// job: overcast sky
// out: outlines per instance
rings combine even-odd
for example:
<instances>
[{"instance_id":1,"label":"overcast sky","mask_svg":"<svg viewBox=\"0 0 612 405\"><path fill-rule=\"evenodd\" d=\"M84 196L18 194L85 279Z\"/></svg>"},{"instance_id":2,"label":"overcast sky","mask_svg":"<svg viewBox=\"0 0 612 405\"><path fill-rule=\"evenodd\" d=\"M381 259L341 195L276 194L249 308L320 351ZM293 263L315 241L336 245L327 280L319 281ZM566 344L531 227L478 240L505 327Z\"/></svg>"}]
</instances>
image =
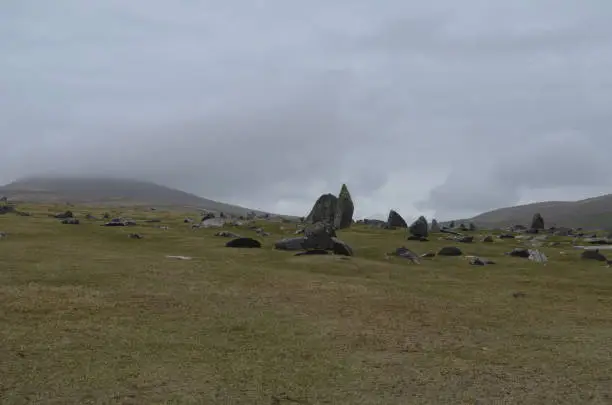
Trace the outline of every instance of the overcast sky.
<instances>
[{"instance_id":1,"label":"overcast sky","mask_svg":"<svg viewBox=\"0 0 612 405\"><path fill-rule=\"evenodd\" d=\"M357 217L385 215L392 207L408 218L423 214L444 219L462 217L521 202L552 199L577 199L612 192L610 157L612 149L612 0L439 0L430 2L406 0L254 0L192 1L130 0L2 0L0 6L0 183L38 174L84 174L123 176L151 180L214 199L275 212L304 215L321 193L338 192L345 181L355 200Z\"/></svg>"}]
</instances>

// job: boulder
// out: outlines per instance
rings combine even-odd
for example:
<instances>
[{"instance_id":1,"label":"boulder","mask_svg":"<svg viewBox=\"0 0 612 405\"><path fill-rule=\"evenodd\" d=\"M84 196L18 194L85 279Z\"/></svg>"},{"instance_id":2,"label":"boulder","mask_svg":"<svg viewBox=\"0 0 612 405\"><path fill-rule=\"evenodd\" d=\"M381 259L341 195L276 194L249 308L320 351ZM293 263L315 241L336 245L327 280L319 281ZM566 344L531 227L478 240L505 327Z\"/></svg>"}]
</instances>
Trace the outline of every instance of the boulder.
<instances>
[{"instance_id":1,"label":"boulder","mask_svg":"<svg viewBox=\"0 0 612 405\"><path fill-rule=\"evenodd\" d=\"M493 237L490 235L485 236L482 240L482 242L486 243L490 243L494 242Z\"/></svg>"},{"instance_id":2,"label":"boulder","mask_svg":"<svg viewBox=\"0 0 612 405\"><path fill-rule=\"evenodd\" d=\"M328 255L329 253L327 250L315 249L311 250L309 250L301 252L296 253L294 256L313 255Z\"/></svg>"},{"instance_id":3,"label":"boulder","mask_svg":"<svg viewBox=\"0 0 612 405\"><path fill-rule=\"evenodd\" d=\"M199 227L204 228L219 228L224 226L226 221L222 218L208 217L210 218L205 219L200 223Z\"/></svg>"},{"instance_id":4,"label":"boulder","mask_svg":"<svg viewBox=\"0 0 612 405\"><path fill-rule=\"evenodd\" d=\"M453 246L448 246L440 249L438 253L438 256L460 256L463 254L461 250L457 247Z\"/></svg>"},{"instance_id":5,"label":"boulder","mask_svg":"<svg viewBox=\"0 0 612 405\"><path fill-rule=\"evenodd\" d=\"M333 253L337 255L350 256L354 256L353 251L351 247L345 242L335 237L332 237L333 245Z\"/></svg>"},{"instance_id":6,"label":"boulder","mask_svg":"<svg viewBox=\"0 0 612 405\"><path fill-rule=\"evenodd\" d=\"M524 248L516 248L511 251L512 252L505 253L508 255L514 257L529 258L530 254L529 250Z\"/></svg>"},{"instance_id":7,"label":"boulder","mask_svg":"<svg viewBox=\"0 0 612 405\"><path fill-rule=\"evenodd\" d=\"M540 213L535 213L533 216L530 228L534 230L540 230L545 228L544 224L544 220Z\"/></svg>"},{"instance_id":8,"label":"boulder","mask_svg":"<svg viewBox=\"0 0 612 405\"><path fill-rule=\"evenodd\" d=\"M237 234L231 232L225 231L216 232L214 236L224 237L231 238L240 238L241 236Z\"/></svg>"},{"instance_id":9,"label":"boulder","mask_svg":"<svg viewBox=\"0 0 612 405\"><path fill-rule=\"evenodd\" d=\"M386 224L386 225L390 227L403 228L407 228L408 226L406 222L401 216L401 215L394 210L390 210Z\"/></svg>"},{"instance_id":10,"label":"boulder","mask_svg":"<svg viewBox=\"0 0 612 405\"><path fill-rule=\"evenodd\" d=\"M60 219L73 218L74 216L72 212L73 211L68 210L66 212L60 213L54 215L55 218Z\"/></svg>"},{"instance_id":11,"label":"boulder","mask_svg":"<svg viewBox=\"0 0 612 405\"><path fill-rule=\"evenodd\" d=\"M407 248L402 246L402 247L397 248L392 254L392 255L407 259L416 264L419 264L420 262L419 256L414 252Z\"/></svg>"},{"instance_id":12,"label":"boulder","mask_svg":"<svg viewBox=\"0 0 612 405\"><path fill-rule=\"evenodd\" d=\"M252 238L244 237L240 238L234 239L226 243L225 247L238 248L261 248L262 246L260 242Z\"/></svg>"},{"instance_id":13,"label":"boulder","mask_svg":"<svg viewBox=\"0 0 612 405\"><path fill-rule=\"evenodd\" d=\"M433 233L439 233L441 230L439 225L436 219L432 219L431 225L430 228L430 232Z\"/></svg>"},{"instance_id":14,"label":"boulder","mask_svg":"<svg viewBox=\"0 0 612 405\"><path fill-rule=\"evenodd\" d=\"M605 261L607 260L605 256L601 253L600 253L598 249L594 249L596 250L586 250L581 253L581 259L595 260L598 261Z\"/></svg>"},{"instance_id":15,"label":"boulder","mask_svg":"<svg viewBox=\"0 0 612 405\"><path fill-rule=\"evenodd\" d=\"M76 225L80 224L80 221L78 219L74 218L66 218L61 221L62 224L69 224Z\"/></svg>"},{"instance_id":16,"label":"boulder","mask_svg":"<svg viewBox=\"0 0 612 405\"><path fill-rule=\"evenodd\" d=\"M472 236L463 236L455 238L456 241L462 243L472 243L474 239L474 237Z\"/></svg>"},{"instance_id":17,"label":"boulder","mask_svg":"<svg viewBox=\"0 0 612 405\"><path fill-rule=\"evenodd\" d=\"M332 224L334 223L337 209L338 202L338 198L332 194L323 194L318 198L309 214L306 219L306 222L313 224L318 222L322 222Z\"/></svg>"},{"instance_id":18,"label":"boulder","mask_svg":"<svg viewBox=\"0 0 612 405\"><path fill-rule=\"evenodd\" d=\"M412 235L416 236L427 237L429 232L428 229L428 225L427 221L424 216L420 216L409 228L409 233Z\"/></svg>"},{"instance_id":19,"label":"boulder","mask_svg":"<svg viewBox=\"0 0 612 405\"><path fill-rule=\"evenodd\" d=\"M294 238L288 238L282 239L274 243L275 249L281 250L296 251L304 249L304 245L305 237L298 237Z\"/></svg>"},{"instance_id":20,"label":"boulder","mask_svg":"<svg viewBox=\"0 0 612 405\"><path fill-rule=\"evenodd\" d=\"M332 237L336 236L334 228L329 223L319 222L306 228L305 230L304 249L316 249L333 250L334 244Z\"/></svg>"},{"instance_id":21,"label":"boulder","mask_svg":"<svg viewBox=\"0 0 612 405\"><path fill-rule=\"evenodd\" d=\"M343 184L337 200L336 209L334 220L333 224L336 229L344 229L350 227L353 221L354 208L354 204L351 197L346 184Z\"/></svg>"}]
</instances>

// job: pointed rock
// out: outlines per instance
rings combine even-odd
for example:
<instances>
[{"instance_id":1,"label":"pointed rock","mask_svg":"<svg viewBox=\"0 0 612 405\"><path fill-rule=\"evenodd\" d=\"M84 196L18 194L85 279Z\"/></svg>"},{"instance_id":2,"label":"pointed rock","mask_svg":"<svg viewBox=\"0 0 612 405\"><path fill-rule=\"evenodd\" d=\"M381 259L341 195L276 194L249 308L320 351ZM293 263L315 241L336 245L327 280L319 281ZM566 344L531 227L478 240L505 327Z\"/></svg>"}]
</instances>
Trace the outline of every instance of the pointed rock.
<instances>
[{"instance_id":1,"label":"pointed rock","mask_svg":"<svg viewBox=\"0 0 612 405\"><path fill-rule=\"evenodd\" d=\"M427 221L424 216L420 216L409 228L409 230L410 234L414 236L427 237L429 232L428 229L428 225Z\"/></svg>"},{"instance_id":2,"label":"pointed rock","mask_svg":"<svg viewBox=\"0 0 612 405\"><path fill-rule=\"evenodd\" d=\"M408 228L408 226L406 222L401 216L401 215L394 210L390 210L387 221L387 226L391 227L404 228Z\"/></svg>"},{"instance_id":3,"label":"pointed rock","mask_svg":"<svg viewBox=\"0 0 612 405\"><path fill-rule=\"evenodd\" d=\"M336 229L342 229L350 227L353 221L354 205L350 193L347 188L346 184L343 184L337 200L336 210L334 220L334 225Z\"/></svg>"}]
</instances>

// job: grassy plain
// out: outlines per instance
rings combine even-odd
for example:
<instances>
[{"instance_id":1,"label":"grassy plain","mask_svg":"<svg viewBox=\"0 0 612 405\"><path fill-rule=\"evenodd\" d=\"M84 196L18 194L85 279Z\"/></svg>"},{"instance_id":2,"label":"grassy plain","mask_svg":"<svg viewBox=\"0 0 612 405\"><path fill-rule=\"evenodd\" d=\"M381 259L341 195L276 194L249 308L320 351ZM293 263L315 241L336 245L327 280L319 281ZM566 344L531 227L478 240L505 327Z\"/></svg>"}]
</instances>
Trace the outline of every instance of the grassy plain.
<instances>
[{"instance_id":1,"label":"grassy plain","mask_svg":"<svg viewBox=\"0 0 612 405\"><path fill-rule=\"evenodd\" d=\"M120 213L138 220L142 225L126 228L108 228L83 218L86 211L99 216L103 209L72 208L82 225L64 225L46 215L67 209L63 206L20 206L34 215L26 218L8 214L0 216L0 230L9 234L0 241L0 404L490 404L612 404L612 270L596 262L584 262L563 237L560 246L541 248L551 261L544 265L502 255L522 243L516 240L497 240L491 244L477 243L460 245L466 254L481 255L498 263L490 266L470 266L463 257L437 257L416 265L398 258L385 258L385 254L404 244L421 254L453 243L432 237L430 242L407 242L403 231L389 231L357 226L338 235L354 247L356 257L300 256L272 250L274 240L293 233L296 225L260 222L272 236L261 238L264 249L225 249L227 239L213 236L215 229L192 230L179 213L125 209ZM232 228L243 236L256 236L252 229ZM130 231L144 234L142 241L127 238ZM167 255L192 256L192 260L169 259ZM142 223L151 218L161 219L161 223Z\"/></svg>"}]
</instances>

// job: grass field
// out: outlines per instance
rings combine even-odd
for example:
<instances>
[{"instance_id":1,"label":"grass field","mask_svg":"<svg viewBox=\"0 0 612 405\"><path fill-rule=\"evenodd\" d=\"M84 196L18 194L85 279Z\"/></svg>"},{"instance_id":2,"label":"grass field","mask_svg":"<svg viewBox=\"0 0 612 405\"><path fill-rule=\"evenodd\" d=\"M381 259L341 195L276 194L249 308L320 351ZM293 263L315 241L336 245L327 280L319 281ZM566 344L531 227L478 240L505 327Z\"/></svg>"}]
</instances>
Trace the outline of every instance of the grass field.
<instances>
[{"instance_id":1,"label":"grass field","mask_svg":"<svg viewBox=\"0 0 612 405\"><path fill-rule=\"evenodd\" d=\"M213 236L215 229L192 230L181 213L137 211L122 213L138 220L158 218L171 229L161 230L156 223L127 228L108 228L82 218L87 209L73 208L82 225L64 225L46 215L67 209L59 206L20 207L34 216L0 215L0 230L9 234L0 241L0 403L8 404L490 404L612 404L612 270L597 262L583 262L565 239L560 246L542 248L551 261L544 265L502 255L521 243L515 240L497 240L492 244L477 242L460 246L466 254L476 254L497 261L496 266L470 266L463 257L437 257L416 265L398 258L386 259L385 254L404 244L422 254L452 243L432 237L430 242L407 242L403 231L390 231L358 227L338 234L354 248L356 257L319 256L299 257L272 249L274 240L294 232L295 224L260 223L272 236L261 239L264 249L231 249L223 247L227 239ZM256 236L252 230L236 228L232 230L245 236ZM141 241L127 238L131 231L146 236ZM192 260L169 259L167 255L192 256Z\"/></svg>"}]
</instances>

